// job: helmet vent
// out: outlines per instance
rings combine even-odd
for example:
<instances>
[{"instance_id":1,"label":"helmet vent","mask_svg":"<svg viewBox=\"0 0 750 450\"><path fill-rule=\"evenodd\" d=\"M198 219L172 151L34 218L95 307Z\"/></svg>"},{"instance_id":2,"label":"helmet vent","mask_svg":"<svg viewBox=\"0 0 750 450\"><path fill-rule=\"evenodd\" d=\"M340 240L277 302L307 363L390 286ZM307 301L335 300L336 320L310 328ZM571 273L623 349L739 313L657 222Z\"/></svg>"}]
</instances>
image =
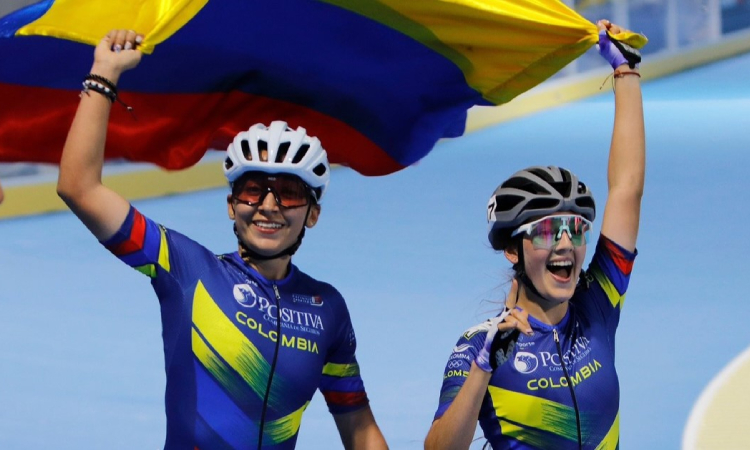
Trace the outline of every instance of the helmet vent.
<instances>
[{"instance_id":1,"label":"helmet vent","mask_svg":"<svg viewBox=\"0 0 750 450\"><path fill-rule=\"evenodd\" d=\"M550 183L555 190L561 194L564 198L570 197L572 186L569 180L568 181L554 182Z\"/></svg>"},{"instance_id":2,"label":"helmet vent","mask_svg":"<svg viewBox=\"0 0 750 450\"><path fill-rule=\"evenodd\" d=\"M261 161L267 161L267 142L263 140L258 140L258 151Z\"/></svg>"},{"instance_id":3,"label":"helmet vent","mask_svg":"<svg viewBox=\"0 0 750 450\"><path fill-rule=\"evenodd\" d=\"M314 173L318 176L322 176L326 173L326 169L327 170L325 165L321 163L322 164L318 164L313 170L313 174Z\"/></svg>"},{"instance_id":4,"label":"helmet vent","mask_svg":"<svg viewBox=\"0 0 750 450\"><path fill-rule=\"evenodd\" d=\"M540 185L537 183L531 182L527 179L522 178L512 178L508 180L502 184L502 188L514 188L526 192L533 194L544 194L549 195L550 193Z\"/></svg>"},{"instance_id":5,"label":"helmet vent","mask_svg":"<svg viewBox=\"0 0 750 450\"><path fill-rule=\"evenodd\" d=\"M310 144L302 144L299 149L295 155L292 161L293 165L298 163L303 159L307 152L310 148Z\"/></svg>"},{"instance_id":6,"label":"helmet vent","mask_svg":"<svg viewBox=\"0 0 750 450\"><path fill-rule=\"evenodd\" d=\"M225 160L224 165L225 169L227 170L231 169L234 165L234 164L230 158L228 156Z\"/></svg>"},{"instance_id":7,"label":"helmet vent","mask_svg":"<svg viewBox=\"0 0 750 450\"><path fill-rule=\"evenodd\" d=\"M550 174L550 173L542 168L532 168L527 171L535 175L540 178L546 182L551 184L555 182L555 181Z\"/></svg>"},{"instance_id":8,"label":"helmet vent","mask_svg":"<svg viewBox=\"0 0 750 450\"><path fill-rule=\"evenodd\" d=\"M580 198L576 198L575 202L578 207L585 208L591 208L593 211L595 208L595 202L594 202L592 197L578 197Z\"/></svg>"},{"instance_id":9,"label":"helmet vent","mask_svg":"<svg viewBox=\"0 0 750 450\"><path fill-rule=\"evenodd\" d=\"M277 154L275 160L276 163L282 163L284 160L287 154L290 147L290 142L284 142L279 145L279 146Z\"/></svg>"},{"instance_id":10,"label":"helmet vent","mask_svg":"<svg viewBox=\"0 0 750 450\"><path fill-rule=\"evenodd\" d=\"M495 211L510 211L523 201L524 197L512 195L500 195L495 197L496 204Z\"/></svg>"},{"instance_id":11,"label":"helmet vent","mask_svg":"<svg viewBox=\"0 0 750 450\"><path fill-rule=\"evenodd\" d=\"M537 198L529 201L523 210L531 211L536 210L548 210L556 208L560 205L559 201L555 199L545 198Z\"/></svg>"},{"instance_id":12,"label":"helmet vent","mask_svg":"<svg viewBox=\"0 0 750 450\"><path fill-rule=\"evenodd\" d=\"M240 143L241 144L242 152L246 160L252 160L252 156L249 143L247 139L242 139Z\"/></svg>"}]
</instances>

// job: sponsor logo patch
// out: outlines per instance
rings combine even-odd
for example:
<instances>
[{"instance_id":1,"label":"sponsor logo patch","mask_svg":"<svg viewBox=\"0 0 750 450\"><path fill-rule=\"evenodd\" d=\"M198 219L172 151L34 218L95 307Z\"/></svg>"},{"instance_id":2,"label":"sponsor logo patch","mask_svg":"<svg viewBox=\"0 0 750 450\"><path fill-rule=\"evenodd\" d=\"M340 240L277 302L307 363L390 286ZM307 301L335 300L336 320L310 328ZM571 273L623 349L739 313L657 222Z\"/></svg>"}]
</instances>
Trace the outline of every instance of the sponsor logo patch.
<instances>
[{"instance_id":1,"label":"sponsor logo patch","mask_svg":"<svg viewBox=\"0 0 750 450\"><path fill-rule=\"evenodd\" d=\"M293 302L315 306L323 306L323 300L321 296L310 296L298 294L293 294L292 297Z\"/></svg>"},{"instance_id":2,"label":"sponsor logo patch","mask_svg":"<svg viewBox=\"0 0 750 450\"><path fill-rule=\"evenodd\" d=\"M536 355L530 352L518 351L514 359L514 365L515 369L521 373L526 374L532 373L536 370L539 365L539 361Z\"/></svg>"}]
</instances>

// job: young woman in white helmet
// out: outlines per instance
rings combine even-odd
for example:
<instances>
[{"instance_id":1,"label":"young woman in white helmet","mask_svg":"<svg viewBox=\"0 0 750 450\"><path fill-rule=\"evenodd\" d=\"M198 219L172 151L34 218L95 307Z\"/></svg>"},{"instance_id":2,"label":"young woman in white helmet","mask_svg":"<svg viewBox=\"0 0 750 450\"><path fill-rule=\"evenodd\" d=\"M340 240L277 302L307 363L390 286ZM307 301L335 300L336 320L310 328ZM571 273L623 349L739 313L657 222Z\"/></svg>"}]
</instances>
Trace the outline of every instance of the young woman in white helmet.
<instances>
[{"instance_id":1,"label":"young woman in white helmet","mask_svg":"<svg viewBox=\"0 0 750 450\"><path fill-rule=\"evenodd\" d=\"M300 245L306 227L315 226L330 174L326 153L317 138L308 136L303 128L292 129L281 121L254 125L238 135L228 149L224 169L232 191L226 199L238 242L238 251L218 256L192 240L143 216L125 199L100 183L108 119L119 75L136 66L142 57L137 48L143 37L131 31L114 30L96 46L93 65L63 151L57 192L104 246L130 266L149 276L161 306L167 382L166 395L167 431L165 449L294 449L302 415L316 390L321 390L338 427L345 449L382 449L387 447L369 407L355 355L356 340L344 299L332 286L309 277L292 264L291 257Z\"/></svg>"},{"instance_id":2,"label":"young woman in white helmet","mask_svg":"<svg viewBox=\"0 0 750 450\"><path fill-rule=\"evenodd\" d=\"M614 68L615 120L608 165L609 191L598 242L591 239L596 207L590 190L571 171L558 167L535 166L516 172L496 189L488 203L489 239L494 249L501 251L512 265L514 274L505 309L495 317L466 331L455 346L445 369L438 409L424 445L426 449L468 449L478 420L488 444L494 449L616 449L619 445L619 383L614 364L614 338L635 255L645 168L645 144L642 102L637 64L641 55L608 37L606 31L616 34L623 30L607 21L600 21L600 52ZM596 247L588 271L581 271L588 245Z\"/></svg>"}]
</instances>

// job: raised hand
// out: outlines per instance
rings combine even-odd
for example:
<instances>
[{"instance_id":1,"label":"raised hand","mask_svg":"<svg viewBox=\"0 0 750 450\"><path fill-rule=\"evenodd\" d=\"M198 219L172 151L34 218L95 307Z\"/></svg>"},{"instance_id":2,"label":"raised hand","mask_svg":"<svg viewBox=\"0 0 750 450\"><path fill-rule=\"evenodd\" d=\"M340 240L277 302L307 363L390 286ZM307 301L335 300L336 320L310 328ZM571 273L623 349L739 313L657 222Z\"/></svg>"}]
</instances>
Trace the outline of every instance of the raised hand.
<instances>
[{"instance_id":1,"label":"raised hand","mask_svg":"<svg viewBox=\"0 0 750 450\"><path fill-rule=\"evenodd\" d=\"M513 278L510 291L506 299L506 307L500 315L487 321L487 333L484 344L475 361L477 367L486 372L492 372L508 360L513 350L520 331L529 336L533 335L533 331L528 321L528 313L516 307L516 299L518 291L518 281Z\"/></svg>"},{"instance_id":2,"label":"raised hand","mask_svg":"<svg viewBox=\"0 0 750 450\"><path fill-rule=\"evenodd\" d=\"M635 68L637 64L641 62L641 55L639 51L631 46L612 37L613 35L617 35L623 33L630 33L629 31L607 20L601 20L596 23L599 30L599 38L598 47L600 55L609 62L614 70L621 66L626 64L631 68Z\"/></svg>"},{"instance_id":3,"label":"raised hand","mask_svg":"<svg viewBox=\"0 0 750 450\"><path fill-rule=\"evenodd\" d=\"M94 63L92 69L92 73L105 77L116 83L122 73L137 66L141 59L142 54L138 47L143 40L143 35L137 33L131 30L112 30L100 41L95 50L94 55Z\"/></svg>"}]
</instances>

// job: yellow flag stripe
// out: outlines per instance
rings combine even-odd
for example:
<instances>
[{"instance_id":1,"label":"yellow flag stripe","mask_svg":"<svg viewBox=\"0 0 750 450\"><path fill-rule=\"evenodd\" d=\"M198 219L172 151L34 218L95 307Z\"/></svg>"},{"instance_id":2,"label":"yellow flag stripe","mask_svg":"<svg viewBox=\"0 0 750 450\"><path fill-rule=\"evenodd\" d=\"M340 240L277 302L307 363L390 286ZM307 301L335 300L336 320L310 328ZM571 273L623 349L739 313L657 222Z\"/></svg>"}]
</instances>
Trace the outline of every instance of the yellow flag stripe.
<instances>
[{"instance_id":1,"label":"yellow flag stripe","mask_svg":"<svg viewBox=\"0 0 750 450\"><path fill-rule=\"evenodd\" d=\"M18 30L16 36L40 35L61 38L92 45L96 45L111 29L133 29L146 36L140 48L145 53L152 53L155 46L169 38L189 21L206 5L208 0L111 0L95 2L83 2L79 0L56 0L50 8L43 16Z\"/></svg>"},{"instance_id":2,"label":"yellow flag stripe","mask_svg":"<svg viewBox=\"0 0 750 450\"><path fill-rule=\"evenodd\" d=\"M469 86L481 93L486 100L499 105L506 102L551 76L598 42L597 27L558 0L381 0L377 2L351 2L344 0L326 0L327 2L369 17L418 41L450 60L461 69ZM462 27L456 26L457 22L467 25Z\"/></svg>"}]
</instances>

